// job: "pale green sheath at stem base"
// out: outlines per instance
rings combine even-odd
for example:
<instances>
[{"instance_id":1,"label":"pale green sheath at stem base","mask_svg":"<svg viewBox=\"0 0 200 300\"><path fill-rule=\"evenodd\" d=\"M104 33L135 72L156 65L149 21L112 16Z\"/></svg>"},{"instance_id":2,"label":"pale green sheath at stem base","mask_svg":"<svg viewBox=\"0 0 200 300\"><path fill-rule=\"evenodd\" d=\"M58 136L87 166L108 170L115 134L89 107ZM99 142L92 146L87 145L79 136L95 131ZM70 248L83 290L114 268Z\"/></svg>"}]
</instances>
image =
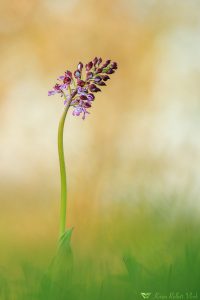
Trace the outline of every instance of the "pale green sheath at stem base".
<instances>
[{"instance_id":1,"label":"pale green sheath at stem base","mask_svg":"<svg viewBox=\"0 0 200 300\"><path fill-rule=\"evenodd\" d=\"M67 186L66 171L64 154L63 137L64 127L66 116L70 106L71 102L72 101L68 101L59 123L58 132L58 150L60 167L61 185L61 193L60 212L60 216L59 233L59 237L60 237L65 233L66 225L66 219L67 199Z\"/></svg>"}]
</instances>

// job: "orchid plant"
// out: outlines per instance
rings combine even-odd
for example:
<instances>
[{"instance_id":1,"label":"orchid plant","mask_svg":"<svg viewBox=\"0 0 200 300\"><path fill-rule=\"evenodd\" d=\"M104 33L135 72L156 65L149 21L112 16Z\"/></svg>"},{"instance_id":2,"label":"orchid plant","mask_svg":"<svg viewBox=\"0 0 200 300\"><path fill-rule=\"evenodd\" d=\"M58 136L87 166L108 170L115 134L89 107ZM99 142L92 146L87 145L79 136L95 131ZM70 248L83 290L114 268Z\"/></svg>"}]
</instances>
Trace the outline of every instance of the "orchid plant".
<instances>
[{"instance_id":1,"label":"orchid plant","mask_svg":"<svg viewBox=\"0 0 200 300\"><path fill-rule=\"evenodd\" d=\"M66 230L66 219L67 197L67 184L65 160L64 156L63 135L65 121L68 110L72 107L72 116L82 116L83 121L89 113L88 109L90 109L95 99L95 95L94 94L101 91L100 87L106 86L106 81L110 79L109 75L114 73L117 69L117 63L110 60L106 60L104 64L101 58L96 57L84 66L82 62L79 62L77 68L73 74L69 70L65 71L64 75L58 76L58 82L54 85L53 89L48 92L49 96L53 95L58 94L63 98L65 108L60 120L58 131L58 148L60 168L61 186L60 220L60 241L64 240L67 235L71 235L72 229Z\"/></svg>"}]
</instances>

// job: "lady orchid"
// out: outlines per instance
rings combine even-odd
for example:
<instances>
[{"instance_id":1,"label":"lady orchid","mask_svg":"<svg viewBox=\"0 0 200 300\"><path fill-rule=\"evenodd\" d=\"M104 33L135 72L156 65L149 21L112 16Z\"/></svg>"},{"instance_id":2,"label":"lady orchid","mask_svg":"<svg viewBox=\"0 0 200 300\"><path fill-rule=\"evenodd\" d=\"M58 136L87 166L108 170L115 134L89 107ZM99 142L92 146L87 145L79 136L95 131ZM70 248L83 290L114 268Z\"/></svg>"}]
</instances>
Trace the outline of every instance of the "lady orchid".
<instances>
[{"instance_id":1,"label":"lady orchid","mask_svg":"<svg viewBox=\"0 0 200 300\"><path fill-rule=\"evenodd\" d=\"M66 171L64 155L63 138L63 134L65 121L67 113L70 107L73 107L72 116L82 116L82 119L85 119L86 115L89 114L89 110L92 106L92 104L95 98L94 94L101 91L101 87L106 85L106 81L110 79L109 74L113 74L117 68L117 63L110 60L106 60L105 63L102 63L102 59L96 57L91 61L84 66L82 62L79 62L77 68L73 73L68 70L62 75L58 77L58 82L54 85L53 89L48 92L48 95L51 96L59 93L62 98L63 96L65 108L62 116L60 120L58 131L58 148L60 168L61 184L61 194L60 217L60 243L64 240L69 240L70 236L73 228L66 230L66 219L67 197L67 188Z\"/></svg>"}]
</instances>

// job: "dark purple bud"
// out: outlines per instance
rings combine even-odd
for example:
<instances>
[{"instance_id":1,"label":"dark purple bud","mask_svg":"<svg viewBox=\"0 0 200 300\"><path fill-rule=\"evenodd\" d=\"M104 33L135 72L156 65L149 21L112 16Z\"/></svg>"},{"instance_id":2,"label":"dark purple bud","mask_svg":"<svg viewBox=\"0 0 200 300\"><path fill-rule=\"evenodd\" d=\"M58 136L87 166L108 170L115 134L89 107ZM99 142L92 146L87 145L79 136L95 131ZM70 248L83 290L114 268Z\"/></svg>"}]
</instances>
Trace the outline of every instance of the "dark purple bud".
<instances>
[{"instance_id":1,"label":"dark purple bud","mask_svg":"<svg viewBox=\"0 0 200 300\"><path fill-rule=\"evenodd\" d=\"M77 69L74 73L74 76L76 79L81 78L81 72L78 70Z\"/></svg>"},{"instance_id":2,"label":"dark purple bud","mask_svg":"<svg viewBox=\"0 0 200 300\"><path fill-rule=\"evenodd\" d=\"M102 73L103 69L104 68L99 68L96 70L96 74L101 73Z\"/></svg>"},{"instance_id":3,"label":"dark purple bud","mask_svg":"<svg viewBox=\"0 0 200 300\"><path fill-rule=\"evenodd\" d=\"M72 83L71 82L72 77L72 73L71 72L67 70L65 73L64 80L63 78L63 83L68 84Z\"/></svg>"},{"instance_id":4,"label":"dark purple bud","mask_svg":"<svg viewBox=\"0 0 200 300\"><path fill-rule=\"evenodd\" d=\"M57 82L57 84L55 84L54 88L55 90L60 91L60 86Z\"/></svg>"},{"instance_id":5,"label":"dark purple bud","mask_svg":"<svg viewBox=\"0 0 200 300\"><path fill-rule=\"evenodd\" d=\"M111 60L107 60L103 65L102 68L105 68L110 64Z\"/></svg>"},{"instance_id":6,"label":"dark purple bud","mask_svg":"<svg viewBox=\"0 0 200 300\"><path fill-rule=\"evenodd\" d=\"M72 83L71 82L71 78L67 76L65 76L63 80L63 83L68 84Z\"/></svg>"},{"instance_id":7,"label":"dark purple bud","mask_svg":"<svg viewBox=\"0 0 200 300\"><path fill-rule=\"evenodd\" d=\"M84 105L86 108L90 108L91 107L91 103L89 102L85 102Z\"/></svg>"},{"instance_id":8,"label":"dark purple bud","mask_svg":"<svg viewBox=\"0 0 200 300\"><path fill-rule=\"evenodd\" d=\"M95 67L98 61L98 58L96 56L93 60L93 64Z\"/></svg>"},{"instance_id":9,"label":"dark purple bud","mask_svg":"<svg viewBox=\"0 0 200 300\"><path fill-rule=\"evenodd\" d=\"M118 63L114 62L111 64L111 68L116 70L118 67L117 68L117 64Z\"/></svg>"},{"instance_id":10,"label":"dark purple bud","mask_svg":"<svg viewBox=\"0 0 200 300\"><path fill-rule=\"evenodd\" d=\"M77 69L81 72L83 68L83 63L81 62L80 61L77 67Z\"/></svg>"},{"instance_id":11,"label":"dark purple bud","mask_svg":"<svg viewBox=\"0 0 200 300\"><path fill-rule=\"evenodd\" d=\"M95 82L100 82L102 79L102 77L100 76L96 76L94 79Z\"/></svg>"},{"instance_id":12,"label":"dark purple bud","mask_svg":"<svg viewBox=\"0 0 200 300\"><path fill-rule=\"evenodd\" d=\"M80 98L82 100L87 100L88 99L86 95L81 95Z\"/></svg>"},{"instance_id":13,"label":"dark purple bud","mask_svg":"<svg viewBox=\"0 0 200 300\"><path fill-rule=\"evenodd\" d=\"M87 64L86 65L86 71L90 71L93 66L93 62L91 61Z\"/></svg>"},{"instance_id":14,"label":"dark purple bud","mask_svg":"<svg viewBox=\"0 0 200 300\"><path fill-rule=\"evenodd\" d=\"M87 80L90 79L92 79L93 75L93 73L92 72L88 72L86 76Z\"/></svg>"},{"instance_id":15,"label":"dark purple bud","mask_svg":"<svg viewBox=\"0 0 200 300\"><path fill-rule=\"evenodd\" d=\"M107 75L102 75L102 79L105 81L109 80L111 78Z\"/></svg>"},{"instance_id":16,"label":"dark purple bud","mask_svg":"<svg viewBox=\"0 0 200 300\"><path fill-rule=\"evenodd\" d=\"M108 74L113 74L115 71L112 69L107 70L105 73Z\"/></svg>"},{"instance_id":17,"label":"dark purple bud","mask_svg":"<svg viewBox=\"0 0 200 300\"><path fill-rule=\"evenodd\" d=\"M98 65L100 65L102 61L102 60L101 56L98 60Z\"/></svg>"},{"instance_id":18,"label":"dark purple bud","mask_svg":"<svg viewBox=\"0 0 200 300\"><path fill-rule=\"evenodd\" d=\"M65 73L65 76L72 78L72 74L68 69Z\"/></svg>"},{"instance_id":19,"label":"dark purple bud","mask_svg":"<svg viewBox=\"0 0 200 300\"><path fill-rule=\"evenodd\" d=\"M92 92L96 92L101 91L95 84L91 84L90 86L89 84L89 90Z\"/></svg>"},{"instance_id":20,"label":"dark purple bud","mask_svg":"<svg viewBox=\"0 0 200 300\"><path fill-rule=\"evenodd\" d=\"M91 93L90 92L87 96L87 98L89 101L93 101L95 98L95 96Z\"/></svg>"},{"instance_id":21,"label":"dark purple bud","mask_svg":"<svg viewBox=\"0 0 200 300\"><path fill-rule=\"evenodd\" d=\"M96 83L98 86L106 86L106 83L103 81Z\"/></svg>"},{"instance_id":22,"label":"dark purple bud","mask_svg":"<svg viewBox=\"0 0 200 300\"><path fill-rule=\"evenodd\" d=\"M77 80L77 85L81 87L83 87L85 85L85 81L78 79Z\"/></svg>"}]
</instances>

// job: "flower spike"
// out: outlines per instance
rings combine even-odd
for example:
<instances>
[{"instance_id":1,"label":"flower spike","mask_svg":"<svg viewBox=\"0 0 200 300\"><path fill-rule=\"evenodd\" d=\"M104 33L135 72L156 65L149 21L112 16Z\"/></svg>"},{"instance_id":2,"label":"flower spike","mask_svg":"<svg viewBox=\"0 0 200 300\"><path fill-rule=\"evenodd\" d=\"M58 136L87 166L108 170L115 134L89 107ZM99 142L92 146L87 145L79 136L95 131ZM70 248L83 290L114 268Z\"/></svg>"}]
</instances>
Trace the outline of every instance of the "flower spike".
<instances>
[{"instance_id":1,"label":"flower spike","mask_svg":"<svg viewBox=\"0 0 200 300\"><path fill-rule=\"evenodd\" d=\"M111 60L106 60L105 63L102 63L102 58L95 57L92 61L90 61L84 66L82 62L78 62L77 69L73 73L68 70L62 75L58 77L58 82L54 85L53 89L48 92L48 97L59 93L64 99L64 105L68 105L68 106L73 108L72 116L82 116L82 119L85 119L86 115L90 113L86 110L92 107L92 102L95 98L94 93L102 91L98 86L106 86L105 82L111 78L107 75L114 74L118 67L116 62L111 62Z\"/></svg>"}]
</instances>

